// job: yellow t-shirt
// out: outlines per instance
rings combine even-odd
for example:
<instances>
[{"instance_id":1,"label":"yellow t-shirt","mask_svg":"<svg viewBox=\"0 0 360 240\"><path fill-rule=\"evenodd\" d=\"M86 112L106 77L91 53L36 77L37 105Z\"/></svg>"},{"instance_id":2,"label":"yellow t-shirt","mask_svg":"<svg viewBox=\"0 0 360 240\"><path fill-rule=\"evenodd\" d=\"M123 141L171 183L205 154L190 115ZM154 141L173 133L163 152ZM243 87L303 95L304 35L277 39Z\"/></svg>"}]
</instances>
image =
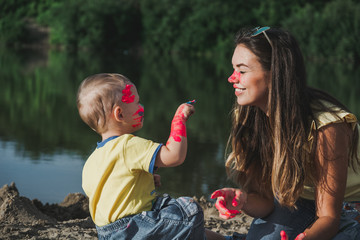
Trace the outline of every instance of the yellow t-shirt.
<instances>
[{"instance_id":1,"label":"yellow t-shirt","mask_svg":"<svg viewBox=\"0 0 360 240\"><path fill-rule=\"evenodd\" d=\"M118 137L112 137L98 144L96 149L87 160L83 168L82 179L82 187L84 191L89 198L89 208L92 219L97 226L103 226L113 222L123 217L151 210L153 201L155 197L155 189L153 175L152 175L157 152L160 148L160 144L130 134L126 134Z\"/></svg>"},{"instance_id":2,"label":"yellow t-shirt","mask_svg":"<svg viewBox=\"0 0 360 240\"><path fill-rule=\"evenodd\" d=\"M317 127L314 121L312 122L311 129L308 139L309 143L307 147L305 148L308 153L310 153L313 142L313 133L320 128L332 123L339 123L343 122L350 123L353 129L358 131L360 137L360 127L357 120L356 116L353 114L340 109L328 103L324 103L329 106L335 111L337 116L334 116L334 114L329 112L316 112L314 113L317 125ZM351 166L348 170L347 184L345 194L345 201L360 201L360 168L358 165L357 172L359 173L355 173ZM310 185L305 185L304 190L301 197L308 199L315 200L315 187ZM357 149L358 156L360 157L360 140L359 138Z\"/></svg>"}]
</instances>

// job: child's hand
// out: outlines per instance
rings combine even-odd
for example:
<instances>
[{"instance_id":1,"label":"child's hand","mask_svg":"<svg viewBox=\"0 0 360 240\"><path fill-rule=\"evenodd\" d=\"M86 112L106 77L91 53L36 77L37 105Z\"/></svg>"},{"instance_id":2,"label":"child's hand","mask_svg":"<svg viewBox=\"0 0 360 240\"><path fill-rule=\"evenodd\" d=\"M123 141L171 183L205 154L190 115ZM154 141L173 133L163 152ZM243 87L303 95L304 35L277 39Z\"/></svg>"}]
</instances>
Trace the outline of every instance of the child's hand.
<instances>
[{"instance_id":1,"label":"child's hand","mask_svg":"<svg viewBox=\"0 0 360 240\"><path fill-rule=\"evenodd\" d=\"M246 202L247 198L247 194L238 189L230 188L223 188L212 193L211 198L213 199L217 198L215 205L219 212L219 216L222 218L226 219L230 219L234 217L241 212L240 210L242 209Z\"/></svg>"},{"instance_id":2,"label":"child's hand","mask_svg":"<svg viewBox=\"0 0 360 240\"><path fill-rule=\"evenodd\" d=\"M161 187L161 176L157 174L153 174L154 181L155 187Z\"/></svg>"},{"instance_id":3,"label":"child's hand","mask_svg":"<svg viewBox=\"0 0 360 240\"><path fill-rule=\"evenodd\" d=\"M177 116L184 120L185 121L187 121L189 117L195 113L195 107L190 103L182 103L178 108L175 114L175 116Z\"/></svg>"},{"instance_id":4,"label":"child's hand","mask_svg":"<svg viewBox=\"0 0 360 240\"><path fill-rule=\"evenodd\" d=\"M195 111L195 109L193 105L189 103L182 103L178 108L176 112L172 121L171 128L170 137L171 137L177 142L181 142L181 137L187 137L186 132L186 128L185 124L188 119ZM168 146L170 138L169 139L166 145Z\"/></svg>"},{"instance_id":5,"label":"child's hand","mask_svg":"<svg viewBox=\"0 0 360 240\"><path fill-rule=\"evenodd\" d=\"M181 104L178 108L172 120L171 125L170 135L165 146L162 146L156 158L155 166L160 167L170 167L177 166L183 163L185 159L187 151L187 143L186 122L191 115L195 112L195 107L191 104L195 103L195 100L185 103Z\"/></svg>"},{"instance_id":6,"label":"child's hand","mask_svg":"<svg viewBox=\"0 0 360 240\"><path fill-rule=\"evenodd\" d=\"M282 231L280 232L281 240L289 240L287 235L285 231ZM297 240L304 240L306 235L305 233L301 233L294 239Z\"/></svg>"}]
</instances>

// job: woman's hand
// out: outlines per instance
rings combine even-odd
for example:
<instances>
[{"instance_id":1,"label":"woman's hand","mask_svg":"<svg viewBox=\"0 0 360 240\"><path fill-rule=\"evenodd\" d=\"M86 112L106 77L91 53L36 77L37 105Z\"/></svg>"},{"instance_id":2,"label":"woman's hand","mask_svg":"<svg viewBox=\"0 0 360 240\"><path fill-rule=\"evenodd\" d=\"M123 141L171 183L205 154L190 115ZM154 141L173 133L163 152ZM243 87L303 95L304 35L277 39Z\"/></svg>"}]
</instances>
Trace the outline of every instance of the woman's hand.
<instances>
[{"instance_id":1,"label":"woman's hand","mask_svg":"<svg viewBox=\"0 0 360 240\"><path fill-rule=\"evenodd\" d=\"M222 218L226 219L230 219L234 217L238 214L242 212L240 211L246 203L247 199L247 194L239 189L231 188L225 188L214 191L211 196L211 200L217 198L215 205L219 212L219 216Z\"/></svg>"},{"instance_id":2,"label":"woman's hand","mask_svg":"<svg viewBox=\"0 0 360 240\"><path fill-rule=\"evenodd\" d=\"M282 231L280 232L281 240L289 240L287 235L285 231ZM306 235L305 233L301 233L294 239L297 240L304 240Z\"/></svg>"}]
</instances>

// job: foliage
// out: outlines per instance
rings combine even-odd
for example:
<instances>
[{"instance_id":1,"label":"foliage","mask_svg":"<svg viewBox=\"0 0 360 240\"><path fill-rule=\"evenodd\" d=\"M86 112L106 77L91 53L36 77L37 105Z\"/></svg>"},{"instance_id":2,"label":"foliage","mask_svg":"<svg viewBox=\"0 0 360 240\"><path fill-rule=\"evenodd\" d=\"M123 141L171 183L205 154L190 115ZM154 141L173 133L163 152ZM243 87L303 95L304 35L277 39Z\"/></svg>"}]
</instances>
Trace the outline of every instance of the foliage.
<instances>
[{"instance_id":1,"label":"foliage","mask_svg":"<svg viewBox=\"0 0 360 240\"><path fill-rule=\"evenodd\" d=\"M313 59L320 60L331 59L334 61L339 60L354 61L358 61L360 57L360 48L359 44L360 38L360 3L350 0L334 0L325 5L325 7L321 9L317 9L312 5L307 5L303 8L298 10L292 17L284 21L284 27L290 30L298 40L306 56Z\"/></svg>"},{"instance_id":2,"label":"foliage","mask_svg":"<svg viewBox=\"0 0 360 240\"><path fill-rule=\"evenodd\" d=\"M249 26L261 26L265 25L281 27L288 29L296 36L304 50L305 55L315 59L328 59L358 61L360 57L359 35L360 23L360 3L354 0L297 0L293 1L279 0L253 1L209 0L174 0L59 0L55 1L39 0L9 0L0 2L0 43L4 45L20 45L28 38L27 19L34 18L41 24L49 26L51 30L50 44L66 48L76 52L80 49L88 49L98 53L111 54L140 48L145 51L162 53L179 52L193 55L210 56L214 54L223 60L228 55L232 48L232 37L240 27Z\"/></svg>"},{"instance_id":3,"label":"foliage","mask_svg":"<svg viewBox=\"0 0 360 240\"><path fill-rule=\"evenodd\" d=\"M331 56L335 59L344 59L356 62L360 57L359 45L354 43L359 42L359 22L360 16L359 4L352 0L343 1L339 0L328 1L322 0L309 1L305 0L288 1L284 0L276 0L241 2L215 0L211 1L199 0L193 1L190 5L188 1L150 0L143 0L140 4L144 30L143 47L147 50L154 50L162 52L183 52L195 55L213 52L228 54L229 49L231 49L232 37L238 28L245 26L261 26L265 25L281 27L288 29L296 36L305 50L305 55L314 59L325 59Z\"/></svg>"},{"instance_id":4,"label":"foliage","mask_svg":"<svg viewBox=\"0 0 360 240\"><path fill-rule=\"evenodd\" d=\"M173 51L184 51L188 52L193 51L198 51L202 52L210 50L226 41L231 40L233 34L239 26L251 24L255 21L253 15L247 12L250 8L250 3L246 2L239 2L227 0L215 0L211 1L203 0L192 1L192 4L185 0L176 1L166 0L143 0L141 3L141 13L143 21L144 31L144 42L148 48L156 48L166 52Z\"/></svg>"},{"instance_id":5,"label":"foliage","mask_svg":"<svg viewBox=\"0 0 360 240\"><path fill-rule=\"evenodd\" d=\"M282 20L288 18L292 13L292 9L298 6L298 1L278 0L269 0L267 1L261 1L259 7L254 9L254 13L259 23L259 25L266 26L278 26L280 25Z\"/></svg>"},{"instance_id":6,"label":"foliage","mask_svg":"<svg viewBox=\"0 0 360 240\"><path fill-rule=\"evenodd\" d=\"M25 24L24 17L26 13L26 10L29 5L26 0L11 0L9 1L1 1L0 4L0 43L3 45L14 45L20 42L25 37L24 32ZM25 7L24 8L18 9L19 4Z\"/></svg>"},{"instance_id":7,"label":"foliage","mask_svg":"<svg viewBox=\"0 0 360 240\"><path fill-rule=\"evenodd\" d=\"M75 1L69 0L65 0L53 3L48 10L39 14L39 20L44 23L48 23L53 30L51 36L51 43L57 45L64 45L68 48L75 51L81 48L88 48L97 51L106 49L117 50L127 49L140 42L140 38L141 28L139 12L136 6L136 1L126 0L79 0Z\"/></svg>"}]
</instances>

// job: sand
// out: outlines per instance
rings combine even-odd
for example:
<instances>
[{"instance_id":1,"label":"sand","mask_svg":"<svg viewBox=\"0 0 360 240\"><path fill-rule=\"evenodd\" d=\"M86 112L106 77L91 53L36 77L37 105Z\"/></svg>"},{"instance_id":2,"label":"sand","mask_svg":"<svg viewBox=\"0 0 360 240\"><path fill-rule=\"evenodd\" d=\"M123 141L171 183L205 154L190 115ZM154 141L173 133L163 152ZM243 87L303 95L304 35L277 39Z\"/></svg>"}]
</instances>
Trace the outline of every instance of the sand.
<instances>
[{"instance_id":1,"label":"sand","mask_svg":"<svg viewBox=\"0 0 360 240\"><path fill-rule=\"evenodd\" d=\"M95 227L90 217L88 209L88 201L87 197L80 193L71 193L59 204L44 204L36 199L31 200L26 197L20 195L14 183L8 185L4 185L0 190L0 239L73 239L97 239L97 235ZM212 203L207 201L204 197L197 198L193 197L202 207L204 211L205 223L206 228L225 235L231 235L235 231L239 233L247 233L251 220L249 216L241 214L230 220L224 220L218 217L218 213Z\"/></svg>"}]
</instances>

